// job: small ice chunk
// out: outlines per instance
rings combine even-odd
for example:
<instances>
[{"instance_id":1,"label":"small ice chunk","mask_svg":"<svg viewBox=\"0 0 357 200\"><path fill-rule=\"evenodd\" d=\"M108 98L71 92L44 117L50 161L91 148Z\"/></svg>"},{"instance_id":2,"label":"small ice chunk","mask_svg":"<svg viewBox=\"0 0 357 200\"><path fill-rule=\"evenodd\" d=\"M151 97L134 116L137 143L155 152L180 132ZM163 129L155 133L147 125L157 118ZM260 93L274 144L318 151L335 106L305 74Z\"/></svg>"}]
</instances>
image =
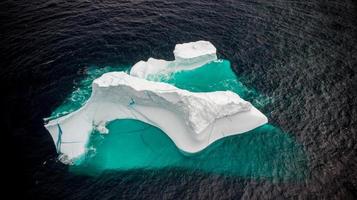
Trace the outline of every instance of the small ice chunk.
<instances>
[{"instance_id":1,"label":"small ice chunk","mask_svg":"<svg viewBox=\"0 0 357 200\"><path fill-rule=\"evenodd\" d=\"M154 58L150 58L146 61L140 61L131 68L130 75L142 78L148 78L148 76L155 74L167 74L178 71L185 70L189 70L194 69L210 62L217 60L216 49L211 42L201 40L201 41L192 42L180 44L176 44L174 51L173 51L175 59L174 61L168 61Z\"/></svg>"},{"instance_id":2,"label":"small ice chunk","mask_svg":"<svg viewBox=\"0 0 357 200\"><path fill-rule=\"evenodd\" d=\"M104 134L108 134L109 132L109 131L106 127L106 123L105 121L101 121L96 125L96 129L99 133Z\"/></svg>"}]
</instances>

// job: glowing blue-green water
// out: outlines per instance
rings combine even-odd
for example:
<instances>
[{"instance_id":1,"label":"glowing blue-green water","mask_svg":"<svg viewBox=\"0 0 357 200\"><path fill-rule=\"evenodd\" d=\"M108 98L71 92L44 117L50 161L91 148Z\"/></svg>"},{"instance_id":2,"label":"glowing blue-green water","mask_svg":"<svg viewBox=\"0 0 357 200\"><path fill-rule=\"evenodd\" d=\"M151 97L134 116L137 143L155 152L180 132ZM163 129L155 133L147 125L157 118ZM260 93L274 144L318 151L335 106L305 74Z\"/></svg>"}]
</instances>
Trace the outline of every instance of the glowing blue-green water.
<instances>
[{"instance_id":1,"label":"glowing blue-green water","mask_svg":"<svg viewBox=\"0 0 357 200\"><path fill-rule=\"evenodd\" d=\"M91 173L94 172L109 169L119 169L123 170L139 168L154 169L169 167L179 167L194 170L200 170L205 172L223 174L260 178L299 179L304 178L305 162L304 153L291 137L277 128L270 125L265 125L247 133L231 137L225 138L216 142L203 151L193 155L187 155L180 152L166 134L159 129L139 121L131 120L116 120L109 124L110 133L104 137L98 134L92 136L92 141L89 146L95 148L96 151L88 154L87 159L81 166L76 167L76 171ZM279 166L289 166L292 168L286 169Z\"/></svg>"},{"instance_id":2,"label":"glowing blue-green water","mask_svg":"<svg viewBox=\"0 0 357 200\"><path fill-rule=\"evenodd\" d=\"M217 61L207 64L202 67L193 70L187 71L182 71L176 72L168 76L162 75L155 75L148 78L151 80L165 82L172 84L179 88L184 89L195 92L201 92L222 91L229 90L234 92L238 94L243 98L253 103L255 107L260 108L267 104L270 100L268 97L261 95L252 88L248 88L244 85L234 73L231 68L230 61L222 59Z\"/></svg>"},{"instance_id":3,"label":"glowing blue-green water","mask_svg":"<svg viewBox=\"0 0 357 200\"><path fill-rule=\"evenodd\" d=\"M272 178L282 180L296 180L304 178L306 171L306 158L302 149L288 134L283 132L278 128L271 125L265 125L249 132L242 134L225 138L214 143L201 152L191 155L180 152L166 134L157 128L142 122L134 120L116 120L108 123L109 135L104 135L94 132L88 145L88 152L81 164L71 168L74 172L87 173L96 173L106 170L153 169L168 168L173 167L212 173L259 178ZM150 76L151 80L170 83L180 88L198 92L203 92L223 90L230 90L237 93L243 98L250 101L258 108L262 108L269 103L270 99L252 89L245 87L231 70L230 62L226 60L219 60L194 70L177 72L170 75L162 75ZM91 82L97 77L106 72L119 70L116 68L107 68L103 69L93 68L88 71L88 77L79 84L77 89L66 102L53 113L54 118L79 108L89 98L91 91Z\"/></svg>"}]
</instances>

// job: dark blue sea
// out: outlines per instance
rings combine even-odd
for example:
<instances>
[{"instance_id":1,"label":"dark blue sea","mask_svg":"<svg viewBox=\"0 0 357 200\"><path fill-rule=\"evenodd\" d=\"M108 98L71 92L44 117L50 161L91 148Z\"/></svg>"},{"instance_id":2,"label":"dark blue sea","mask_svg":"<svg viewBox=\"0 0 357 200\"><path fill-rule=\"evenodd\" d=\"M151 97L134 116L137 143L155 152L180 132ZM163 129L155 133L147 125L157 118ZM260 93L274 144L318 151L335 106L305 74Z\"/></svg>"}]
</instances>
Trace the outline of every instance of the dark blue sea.
<instances>
[{"instance_id":1,"label":"dark blue sea","mask_svg":"<svg viewBox=\"0 0 357 200\"><path fill-rule=\"evenodd\" d=\"M357 199L357 2L350 0L289 0L223 0L219 1L199 0L115 0L89 1L37 0L29 1L1 0L0 5L0 67L2 118L2 158L2 183L6 185L5 189L11 196L4 195L4 199L99 199L179 199ZM248 146L241 145L235 157L230 158L235 152L224 155L224 144L216 147L219 154L210 154L224 156L225 162L214 164L220 167L230 163L234 166L244 166L244 172L235 174L193 169L184 165L149 169L141 168L120 170L110 169L93 174L78 173L69 166L58 161L58 155L51 137L44 127L44 118L49 117L90 75L93 69L100 74L110 68L123 69L149 57L174 60L172 52L176 44L206 39L215 45L220 59L229 60L233 71L245 87L253 89L270 101L258 108L268 117L270 126L280 129L302 154L294 158L290 147L283 145L276 148L268 145L269 133L259 138L253 134L230 140L229 145L238 145L239 141L247 141ZM250 152L264 150L264 159ZM267 166L263 173L259 173L262 166ZM276 142L287 140L276 138Z\"/></svg>"}]
</instances>

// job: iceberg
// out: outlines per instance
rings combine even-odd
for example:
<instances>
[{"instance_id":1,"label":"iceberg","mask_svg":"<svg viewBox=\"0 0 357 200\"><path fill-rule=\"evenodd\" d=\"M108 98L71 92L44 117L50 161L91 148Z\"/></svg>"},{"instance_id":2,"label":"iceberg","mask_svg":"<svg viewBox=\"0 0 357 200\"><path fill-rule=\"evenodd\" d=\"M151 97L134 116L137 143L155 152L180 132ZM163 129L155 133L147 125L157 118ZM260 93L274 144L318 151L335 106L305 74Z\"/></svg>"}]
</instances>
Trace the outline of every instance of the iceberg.
<instances>
[{"instance_id":1,"label":"iceberg","mask_svg":"<svg viewBox=\"0 0 357 200\"><path fill-rule=\"evenodd\" d=\"M195 42L191 42L176 45L173 54L174 52L175 61L168 61L160 59L150 58L146 61L140 61L133 66L130 71L130 75L138 77L147 79L151 75L169 74L173 72L184 70L191 70L195 68L199 67L209 62L217 60L216 49L213 44L207 41L199 41Z\"/></svg>"},{"instance_id":2,"label":"iceberg","mask_svg":"<svg viewBox=\"0 0 357 200\"><path fill-rule=\"evenodd\" d=\"M65 116L49 121L45 126L50 133L54 141L59 152L65 155L67 159L72 160L80 157L86 153L86 146L89 140L91 133L96 130L102 133L109 133L104 124L116 119L134 119L139 120L159 128L167 134L179 149L185 152L192 153L200 151L218 139L228 136L245 132L267 123L267 117L248 102L240 98L239 95L229 91L223 91L196 93L174 87L170 84L150 81L132 76L122 72L111 72L103 75L94 81L92 85L92 95L84 106L78 110Z\"/></svg>"},{"instance_id":3,"label":"iceberg","mask_svg":"<svg viewBox=\"0 0 357 200\"><path fill-rule=\"evenodd\" d=\"M94 80L92 84L92 94L85 104L78 110L61 117L49 121L44 125L51 135L62 162L69 164L81 159L87 152L87 147L92 133L96 131L103 134L111 134L106 126L109 122L119 119L131 119L138 120L161 129L182 152L195 153L201 151L214 142L225 137L246 132L268 123L268 118L250 103L244 100L236 93L230 91L194 92L178 88L168 83L147 80L152 75L169 74L177 71L194 69L213 61L217 61L216 49L210 42L200 41L183 44L177 44L174 51L175 61L167 61L150 58L147 62L141 61L134 65L129 74L122 72L109 72Z\"/></svg>"}]
</instances>

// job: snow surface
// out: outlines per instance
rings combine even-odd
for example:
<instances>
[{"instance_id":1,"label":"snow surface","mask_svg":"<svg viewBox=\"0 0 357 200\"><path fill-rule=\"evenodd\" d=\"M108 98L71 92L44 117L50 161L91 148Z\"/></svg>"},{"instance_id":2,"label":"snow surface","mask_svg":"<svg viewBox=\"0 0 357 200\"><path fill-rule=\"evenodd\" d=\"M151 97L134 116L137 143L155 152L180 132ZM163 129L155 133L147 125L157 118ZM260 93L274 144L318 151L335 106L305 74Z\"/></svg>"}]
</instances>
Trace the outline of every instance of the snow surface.
<instances>
[{"instance_id":1,"label":"snow surface","mask_svg":"<svg viewBox=\"0 0 357 200\"><path fill-rule=\"evenodd\" d=\"M60 160L65 163L69 163L85 155L88 142L92 132L96 130L104 134L110 133L105 124L117 119L132 119L139 120L159 128L168 135L178 148L185 152L192 153L200 151L218 139L229 136L246 132L267 123L267 117L248 102L242 99L236 94L230 91L203 92L196 93L181 89L167 83L155 82L143 79L152 74L168 73L180 70L187 70L199 67L207 63L217 59L216 48L209 42L203 41L188 43L176 45L174 52L175 60L171 61L160 60L151 58L146 62L140 61L132 68L129 75L123 72L108 72L92 82L92 94L84 106L78 110L62 117L49 121L45 126L52 136L58 152L62 154Z\"/></svg>"},{"instance_id":2,"label":"snow surface","mask_svg":"<svg viewBox=\"0 0 357 200\"><path fill-rule=\"evenodd\" d=\"M190 70L199 67L212 61L217 60L216 49L213 44L207 41L198 41L194 42L179 44L176 45L173 53L176 60L172 61L161 60L161 59L150 58L146 61L140 61L133 66L129 74L141 78L148 78L149 75L166 74L182 70Z\"/></svg>"}]
</instances>

